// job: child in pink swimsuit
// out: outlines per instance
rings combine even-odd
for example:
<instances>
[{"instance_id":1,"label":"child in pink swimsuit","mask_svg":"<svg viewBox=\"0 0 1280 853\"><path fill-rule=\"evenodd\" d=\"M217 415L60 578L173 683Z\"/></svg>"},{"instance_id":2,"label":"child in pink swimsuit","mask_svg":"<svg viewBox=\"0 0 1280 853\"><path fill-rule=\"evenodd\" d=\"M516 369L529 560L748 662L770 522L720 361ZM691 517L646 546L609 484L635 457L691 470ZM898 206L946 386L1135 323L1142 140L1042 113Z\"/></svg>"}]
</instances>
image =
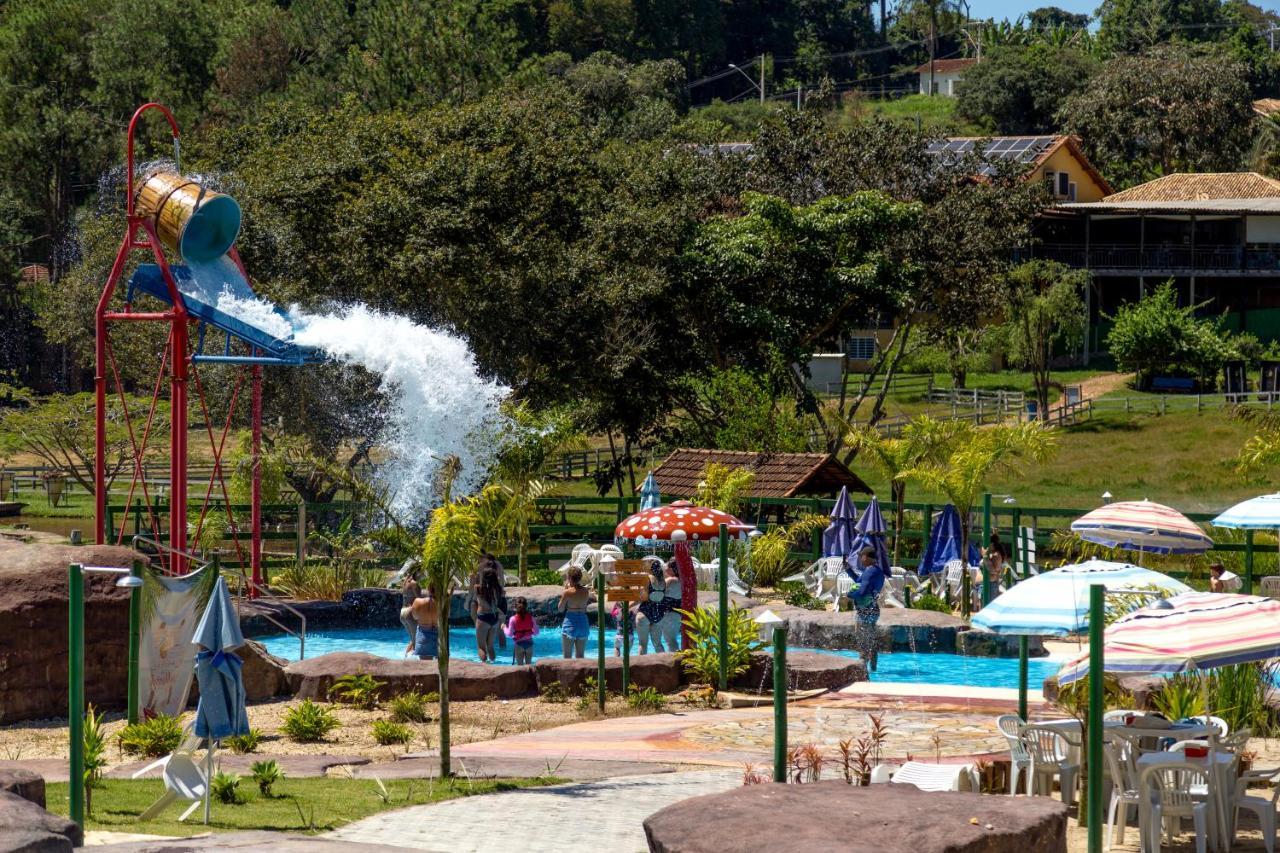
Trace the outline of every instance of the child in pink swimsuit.
<instances>
[{"instance_id":1,"label":"child in pink swimsuit","mask_svg":"<svg viewBox=\"0 0 1280 853\"><path fill-rule=\"evenodd\" d=\"M524 597L516 597L515 602L515 611L508 621L505 631L506 636L513 640L513 662L518 665L532 663L533 638L538 633L538 626L532 614L528 612L527 601Z\"/></svg>"}]
</instances>

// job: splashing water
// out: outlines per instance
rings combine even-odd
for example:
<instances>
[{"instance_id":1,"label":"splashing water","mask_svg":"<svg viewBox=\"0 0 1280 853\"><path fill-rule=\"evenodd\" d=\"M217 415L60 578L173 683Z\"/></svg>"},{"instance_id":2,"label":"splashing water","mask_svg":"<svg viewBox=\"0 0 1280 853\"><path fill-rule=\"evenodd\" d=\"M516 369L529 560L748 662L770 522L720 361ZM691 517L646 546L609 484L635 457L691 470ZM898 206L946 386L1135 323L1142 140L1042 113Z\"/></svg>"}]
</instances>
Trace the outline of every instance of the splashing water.
<instances>
[{"instance_id":1,"label":"splashing water","mask_svg":"<svg viewBox=\"0 0 1280 853\"><path fill-rule=\"evenodd\" d=\"M243 297L234 293L228 288L220 292L214 307L221 312L263 331L280 340L288 340L295 334L294 324L271 303L252 297Z\"/></svg>"},{"instance_id":2,"label":"splashing water","mask_svg":"<svg viewBox=\"0 0 1280 853\"><path fill-rule=\"evenodd\" d=\"M317 347L343 363L358 365L381 377L383 391L393 403L389 426L380 443L390 456L380 473L392 497L391 508L406 521L422 521L433 504L434 474L447 455L458 455L462 465L457 489L465 493L482 482L494 443L486 439L500 422L499 406L509 389L481 376L467 343L459 336L417 324L405 317L379 312L357 303L319 316L293 310L295 344Z\"/></svg>"}]
</instances>

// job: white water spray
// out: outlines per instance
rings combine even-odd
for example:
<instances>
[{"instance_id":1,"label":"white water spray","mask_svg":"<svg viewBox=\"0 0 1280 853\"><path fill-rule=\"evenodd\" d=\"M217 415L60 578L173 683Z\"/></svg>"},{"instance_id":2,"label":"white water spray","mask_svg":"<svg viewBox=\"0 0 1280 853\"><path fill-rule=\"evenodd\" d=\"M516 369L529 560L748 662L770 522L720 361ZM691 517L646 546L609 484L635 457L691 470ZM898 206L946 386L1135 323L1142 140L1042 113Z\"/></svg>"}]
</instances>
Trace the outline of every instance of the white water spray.
<instances>
[{"instance_id":1,"label":"white water spray","mask_svg":"<svg viewBox=\"0 0 1280 853\"><path fill-rule=\"evenodd\" d=\"M379 474L391 497L391 508L404 522L422 522L434 503L434 476L443 459L455 454L462 463L456 490L465 494L480 485L493 454L493 436L501 418L499 407L510 389L481 376L467 342L454 334L420 325L405 317L381 312L356 303L319 315L292 309L287 317L268 301L238 296L225 289L217 298L217 309L283 340L319 349L341 363L361 366L381 378L381 389L392 405L387 427L377 442L387 458L379 463Z\"/></svg>"}]
</instances>

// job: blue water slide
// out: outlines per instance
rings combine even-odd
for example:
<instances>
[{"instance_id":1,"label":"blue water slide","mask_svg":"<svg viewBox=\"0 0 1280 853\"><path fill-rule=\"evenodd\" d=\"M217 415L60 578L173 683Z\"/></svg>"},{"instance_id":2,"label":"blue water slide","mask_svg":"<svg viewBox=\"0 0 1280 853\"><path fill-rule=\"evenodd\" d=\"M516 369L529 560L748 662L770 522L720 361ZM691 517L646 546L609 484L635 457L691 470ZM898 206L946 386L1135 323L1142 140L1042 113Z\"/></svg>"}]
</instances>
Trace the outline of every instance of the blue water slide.
<instances>
[{"instance_id":1,"label":"blue water slide","mask_svg":"<svg viewBox=\"0 0 1280 853\"><path fill-rule=\"evenodd\" d=\"M279 334L283 326L293 327L289 315L277 306L270 306L269 312L282 321L269 323L274 329L263 329L247 316L233 316L217 307L226 294L243 303L260 301L235 263L225 255L213 261L189 263L170 267L188 314L204 326L199 333L199 344L194 360L198 362L252 363L298 365L318 363L325 360L324 354L315 348L296 344L292 339L292 330L286 337ZM154 264L142 264L129 280L128 299L138 292L144 293L171 304L168 287L158 266ZM227 335L223 354L205 354L203 350L205 333L209 327ZM256 356L231 355L230 342L233 338L257 349Z\"/></svg>"}]
</instances>

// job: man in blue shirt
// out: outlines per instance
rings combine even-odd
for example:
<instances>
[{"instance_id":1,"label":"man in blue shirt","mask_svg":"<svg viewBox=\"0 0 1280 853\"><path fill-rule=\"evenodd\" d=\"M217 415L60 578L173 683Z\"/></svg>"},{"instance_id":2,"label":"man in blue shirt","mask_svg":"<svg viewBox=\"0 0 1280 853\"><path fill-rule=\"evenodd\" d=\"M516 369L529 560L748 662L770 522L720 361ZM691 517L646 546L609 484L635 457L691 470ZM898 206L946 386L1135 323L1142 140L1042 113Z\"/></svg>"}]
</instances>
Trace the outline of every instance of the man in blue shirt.
<instances>
[{"instance_id":1,"label":"man in blue shirt","mask_svg":"<svg viewBox=\"0 0 1280 853\"><path fill-rule=\"evenodd\" d=\"M878 622L880 615L878 599L885 581L885 574L879 563L877 552L874 547L865 547L860 553L858 558L861 571L856 578L857 583L850 594L856 612L857 626L856 633L858 650L870 672L876 672L878 660Z\"/></svg>"}]
</instances>

